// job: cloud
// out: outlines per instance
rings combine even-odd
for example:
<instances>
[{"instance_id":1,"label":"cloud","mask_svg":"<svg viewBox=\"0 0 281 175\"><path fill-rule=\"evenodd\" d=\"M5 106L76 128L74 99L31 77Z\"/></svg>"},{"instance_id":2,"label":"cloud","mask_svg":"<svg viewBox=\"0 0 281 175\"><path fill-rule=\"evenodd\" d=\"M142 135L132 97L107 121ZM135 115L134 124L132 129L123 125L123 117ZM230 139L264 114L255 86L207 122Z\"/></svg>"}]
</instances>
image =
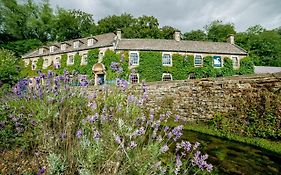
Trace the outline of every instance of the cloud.
<instances>
[{"instance_id":1,"label":"cloud","mask_svg":"<svg viewBox=\"0 0 281 175\"><path fill-rule=\"evenodd\" d=\"M203 28L206 25L215 20L221 20L224 22L234 23L237 30L240 31L245 31L250 26L258 24L269 29L276 28L281 26L281 0L50 0L51 5L54 7L59 6L68 9L78 9L93 14L94 18L96 22L105 17L111 15L119 15L126 12L131 14L135 17L146 15L151 15L159 19L160 26L169 25L177 28L184 32Z\"/></svg>"}]
</instances>

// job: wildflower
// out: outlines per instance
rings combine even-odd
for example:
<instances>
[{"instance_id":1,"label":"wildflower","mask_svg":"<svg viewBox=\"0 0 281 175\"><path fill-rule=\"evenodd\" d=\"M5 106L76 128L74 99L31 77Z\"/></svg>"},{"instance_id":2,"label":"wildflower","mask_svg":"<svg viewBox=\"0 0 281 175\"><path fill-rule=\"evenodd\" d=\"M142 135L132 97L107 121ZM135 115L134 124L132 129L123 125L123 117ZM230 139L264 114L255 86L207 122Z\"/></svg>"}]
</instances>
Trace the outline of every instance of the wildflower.
<instances>
[{"instance_id":1,"label":"wildflower","mask_svg":"<svg viewBox=\"0 0 281 175\"><path fill-rule=\"evenodd\" d=\"M191 147L191 143L187 141L183 141L182 140L181 145L186 152L190 151Z\"/></svg>"},{"instance_id":2,"label":"wildflower","mask_svg":"<svg viewBox=\"0 0 281 175\"><path fill-rule=\"evenodd\" d=\"M45 172L46 171L45 168L41 168L37 174L38 175L43 175Z\"/></svg>"},{"instance_id":3,"label":"wildflower","mask_svg":"<svg viewBox=\"0 0 281 175\"><path fill-rule=\"evenodd\" d=\"M95 130L94 133L93 139L94 138L97 142L101 137L101 133L100 135L99 131Z\"/></svg>"},{"instance_id":4,"label":"wildflower","mask_svg":"<svg viewBox=\"0 0 281 175\"><path fill-rule=\"evenodd\" d=\"M82 130L80 129L79 129L76 134L77 139L78 138L81 138L83 134Z\"/></svg>"},{"instance_id":5,"label":"wildflower","mask_svg":"<svg viewBox=\"0 0 281 175\"><path fill-rule=\"evenodd\" d=\"M176 168L174 172L176 174L178 174L179 170L180 172L180 168L182 165L182 160L181 162L180 157L178 154L176 157Z\"/></svg>"},{"instance_id":6,"label":"wildflower","mask_svg":"<svg viewBox=\"0 0 281 175\"><path fill-rule=\"evenodd\" d=\"M169 130L169 126L165 126L164 128L164 132L167 132Z\"/></svg>"},{"instance_id":7,"label":"wildflower","mask_svg":"<svg viewBox=\"0 0 281 175\"><path fill-rule=\"evenodd\" d=\"M167 152L169 149L169 148L166 143L162 148L161 146L160 152L163 153Z\"/></svg>"},{"instance_id":8,"label":"wildflower","mask_svg":"<svg viewBox=\"0 0 281 175\"><path fill-rule=\"evenodd\" d=\"M94 110L98 107L97 106L96 102L91 102L93 103L89 103L88 106L91 107L92 110Z\"/></svg>"},{"instance_id":9,"label":"wildflower","mask_svg":"<svg viewBox=\"0 0 281 175\"><path fill-rule=\"evenodd\" d=\"M87 120L91 123L93 123L98 120L98 113L97 113L93 116L87 116Z\"/></svg>"},{"instance_id":10,"label":"wildflower","mask_svg":"<svg viewBox=\"0 0 281 175\"><path fill-rule=\"evenodd\" d=\"M212 171L213 166L211 164L207 164L206 160L208 157L208 155L207 154L203 155L202 156L200 151L197 151L194 155L193 159L192 160L192 166L197 166L202 170L206 169L208 172Z\"/></svg>"},{"instance_id":11,"label":"wildflower","mask_svg":"<svg viewBox=\"0 0 281 175\"><path fill-rule=\"evenodd\" d=\"M64 131L63 134L62 132L60 136L61 140L65 140L66 138L66 133Z\"/></svg>"},{"instance_id":12,"label":"wildflower","mask_svg":"<svg viewBox=\"0 0 281 175\"><path fill-rule=\"evenodd\" d=\"M174 122L178 122L180 117L178 116L180 115L176 115L175 118Z\"/></svg>"},{"instance_id":13,"label":"wildflower","mask_svg":"<svg viewBox=\"0 0 281 175\"><path fill-rule=\"evenodd\" d=\"M115 139L115 141L117 144L121 144L121 137L120 136L116 136Z\"/></svg>"},{"instance_id":14,"label":"wildflower","mask_svg":"<svg viewBox=\"0 0 281 175\"><path fill-rule=\"evenodd\" d=\"M182 131L183 127L183 125L182 125L175 127L172 131L172 132L175 137L174 136L174 141L178 140L178 139L183 135L181 131Z\"/></svg>"},{"instance_id":15,"label":"wildflower","mask_svg":"<svg viewBox=\"0 0 281 175\"><path fill-rule=\"evenodd\" d=\"M130 148L132 149L136 147L137 145L135 141L131 141L130 144Z\"/></svg>"}]
</instances>

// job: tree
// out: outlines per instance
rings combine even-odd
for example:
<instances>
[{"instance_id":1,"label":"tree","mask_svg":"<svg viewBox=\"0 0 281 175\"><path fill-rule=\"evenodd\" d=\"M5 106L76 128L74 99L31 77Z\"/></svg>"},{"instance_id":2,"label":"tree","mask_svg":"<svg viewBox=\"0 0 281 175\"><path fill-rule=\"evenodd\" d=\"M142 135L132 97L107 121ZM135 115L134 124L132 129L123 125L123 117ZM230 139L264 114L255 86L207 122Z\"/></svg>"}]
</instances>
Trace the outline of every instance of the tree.
<instances>
[{"instance_id":1,"label":"tree","mask_svg":"<svg viewBox=\"0 0 281 175\"><path fill-rule=\"evenodd\" d=\"M205 29L207 33L208 40L216 42L225 42L230 34L234 34L236 33L234 28L234 24L229 23L225 24L222 23L222 21L213 21L212 23L206 26L205 25Z\"/></svg>"},{"instance_id":2,"label":"tree","mask_svg":"<svg viewBox=\"0 0 281 175\"><path fill-rule=\"evenodd\" d=\"M86 13L78 10L69 10L59 9L58 11L58 15L54 21L54 25L53 26L55 30L55 35L56 35L55 39L59 41L63 41L83 37L89 36L91 32L92 28L92 25L94 25L94 21L91 14Z\"/></svg>"},{"instance_id":3,"label":"tree","mask_svg":"<svg viewBox=\"0 0 281 175\"><path fill-rule=\"evenodd\" d=\"M200 41L204 41L207 40L207 36L205 32L202 30L191 30L193 31L184 33L183 37L185 41L186 40Z\"/></svg>"},{"instance_id":4,"label":"tree","mask_svg":"<svg viewBox=\"0 0 281 175\"><path fill-rule=\"evenodd\" d=\"M161 38L164 39L173 39L173 36L175 32L177 29L173 28L175 27L168 26L164 26L160 29L161 33Z\"/></svg>"},{"instance_id":5,"label":"tree","mask_svg":"<svg viewBox=\"0 0 281 175\"><path fill-rule=\"evenodd\" d=\"M0 86L4 84L9 84L11 85L15 83L19 78L20 66L18 57L17 59L12 52L4 49L0 49Z\"/></svg>"}]
</instances>

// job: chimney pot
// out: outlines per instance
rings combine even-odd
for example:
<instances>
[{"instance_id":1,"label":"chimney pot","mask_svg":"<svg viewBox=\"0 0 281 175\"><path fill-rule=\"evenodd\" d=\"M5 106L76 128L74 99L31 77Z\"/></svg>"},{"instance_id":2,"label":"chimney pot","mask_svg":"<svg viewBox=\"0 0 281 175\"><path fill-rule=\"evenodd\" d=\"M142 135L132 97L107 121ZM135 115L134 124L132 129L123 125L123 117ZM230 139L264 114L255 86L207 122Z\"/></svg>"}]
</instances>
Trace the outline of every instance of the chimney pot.
<instances>
[{"instance_id":1,"label":"chimney pot","mask_svg":"<svg viewBox=\"0 0 281 175\"><path fill-rule=\"evenodd\" d=\"M234 34L230 34L228 37L228 40L227 41L231 44L235 44L235 38Z\"/></svg>"},{"instance_id":2,"label":"chimney pot","mask_svg":"<svg viewBox=\"0 0 281 175\"><path fill-rule=\"evenodd\" d=\"M178 30L177 29L174 33L174 40L179 41L181 40L181 32Z\"/></svg>"},{"instance_id":3,"label":"chimney pot","mask_svg":"<svg viewBox=\"0 0 281 175\"><path fill-rule=\"evenodd\" d=\"M121 40L121 38L122 34L121 29L117 29L116 36L117 34L117 39L120 40Z\"/></svg>"}]
</instances>

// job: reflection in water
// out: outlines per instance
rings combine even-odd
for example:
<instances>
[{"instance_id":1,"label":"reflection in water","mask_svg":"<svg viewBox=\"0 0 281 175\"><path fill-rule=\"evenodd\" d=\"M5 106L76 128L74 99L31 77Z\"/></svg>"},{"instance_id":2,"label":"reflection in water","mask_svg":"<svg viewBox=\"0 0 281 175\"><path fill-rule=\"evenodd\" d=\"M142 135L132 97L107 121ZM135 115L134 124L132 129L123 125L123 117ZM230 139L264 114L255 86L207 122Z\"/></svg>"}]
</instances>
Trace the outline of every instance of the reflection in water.
<instances>
[{"instance_id":1,"label":"reflection in water","mask_svg":"<svg viewBox=\"0 0 281 175\"><path fill-rule=\"evenodd\" d=\"M257 148L253 146L233 141L225 140L221 138L216 137L192 131L184 131L184 139L194 142L197 141L201 143L203 149L202 152L209 154L208 162L212 163L216 167L218 168L219 174L232 174L230 175L238 174L255 175L260 174L264 174L268 175L272 174L281 174L281 155L277 155L276 153L271 153L265 150Z\"/></svg>"}]
</instances>

